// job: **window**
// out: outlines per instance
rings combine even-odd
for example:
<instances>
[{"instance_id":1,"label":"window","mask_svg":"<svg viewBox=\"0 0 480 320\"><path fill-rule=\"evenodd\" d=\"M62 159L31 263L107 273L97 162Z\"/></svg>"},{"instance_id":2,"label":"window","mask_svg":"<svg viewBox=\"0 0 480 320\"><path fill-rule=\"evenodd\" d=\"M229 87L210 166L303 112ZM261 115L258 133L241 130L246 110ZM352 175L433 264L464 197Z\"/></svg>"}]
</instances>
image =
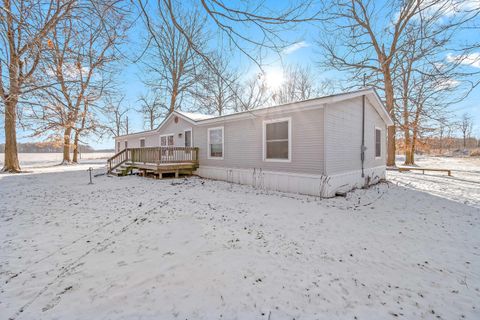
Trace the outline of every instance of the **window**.
<instances>
[{"instance_id":1,"label":"window","mask_svg":"<svg viewBox=\"0 0 480 320\"><path fill-rule=\"evenodd\" d=\"M124 148L127 149L128 147L128 141L124 141Z\"/></svg>"},{"instance_id":2,"label":"window","mask_svg":"<svg viewBox=\"0 0 480 320\"><path fill-rule=\"evenodd\" d=\"M264 125L263 129L264 143L263 147L264 153L264 161L290 161L291 157L291 118L284 118L280 119L264 121Z\"/></svg>"},{"instance_id":3,"label":"window","mask_svg":"<svg viewBox=\"0 0 480 320\"><path fill-rule=\"evenodd\" d=\"M381 129L377 128L375 128L375 156L376 158L380 158L381 156Z\"/></svg>"},{"instance_id":4,"label":"window","mask_svg":"<svg viewBox=\"0 0 480 320\"><path fill-rule=\"evenodd\" d=\"M173 150L170 150L166 149L174 146L174 135L170 134L168 135L164 135L160 136L160 144L162 148L162 156L172 155Z\"/></svg>"},{"instance_id":5,"label":"window","mask_svg":"<svg viewBox=\"0 0 480 320\"><path fill-rule=\"evenodd\" d=\"M208 131L208 158L211 159L223 159L224 154L223 149L224 151L224 128L222 127L218 127L216 128L209 128Z\"/></svg>"},{"instance_id":6,"label":"window","mask_svg":"<svg viewBox=\"0 0 480 320\"><path fill-rule=\"evenodd\" d=\"M141 139L140 140L140 147L145 147L145 139L143 138Z\"/></svg>"},{"instance_id":7,"label":"window","mask_svg":"<svg viewBox=\"0 0 480 320\"><path fill-rule=\"evenodd\" d=\"M184 141L185 147L191 147L192 145L192 131L190 130L184 132Z\"/></svg>"},{"instance_id":8,"label":"window","mask_svg":"<svg viewBox=\"0 0 480 320\"><path fill-rule=\"evenodd\" d=\"M119 140L117 143L117 152L120 152L120 149L121 145Z\"/></svg>"}]
</instances>

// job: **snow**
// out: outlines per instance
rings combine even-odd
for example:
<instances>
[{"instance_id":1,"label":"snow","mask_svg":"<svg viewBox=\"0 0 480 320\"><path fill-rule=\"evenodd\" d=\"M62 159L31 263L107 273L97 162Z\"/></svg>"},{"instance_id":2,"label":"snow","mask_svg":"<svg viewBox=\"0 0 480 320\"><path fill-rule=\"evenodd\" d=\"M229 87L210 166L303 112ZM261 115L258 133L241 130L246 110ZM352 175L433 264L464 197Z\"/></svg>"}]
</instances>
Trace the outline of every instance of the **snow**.
<instances>
[{"instance_id":1,"label":"snow","mask_svg":"<svg viewBox=\"0 0 480 320\"><path fill-rule=\"evenodd\" d=\"M195 121L210 119L216 117L212 115L208 115L197 113L187 112L181 111L175 111Z\"/></svg>"},{"instance_id":2,"label":"snow","mask_svg":"<svg viewBox=\"0 0 480 320\"><path fill-rule=\"evenodd\" d=\"M476 161L448 159L438 165L458 166L451 179L441 175L389 172L387 177L393 181L349 193L345 198L326 199L260 190L251 187L198 178L156 180L138 177L95 177L93 185L88 185L88 164L39 168L28 174L0 174L0 318L29 319L220 319L387 319L401 317L408 319L480 319L480 198L469 194L472 184L461 179L476 181L479 168ZM105 169L98 163L94 173L102 173ZM442 192L442 185L447 183L452 192ZM429 164L437 159L423 159Z\"/></svg>"},{"instance_id":3,"label":"snow","mask_svg":"<svg viewBox=\"0 0 480 320\"><path fill-rule=\"evenodd\" d=\"M59 164L62 162L63 157L63 153L19 153L19 160L21 168L25 169L41 167L46 167ZM91 163L96 164L100 163L105 164L106 159L114 155L114 153L81 153L79 159L83 163ZM4 154L0 152L0 167L2 167L4 162Z\"/></svg>"},{"instance_id":4,"label":"snow","mask_svg":"<svg viewBox=\"0 0 480 320\"><path fill-rule=\"evenodd\" d=\"M476 157L455 158L439 157L427 157L419 156L416 161L416 166L424 168L452 169L452 176L450 177L444 172L427 172L423 175L421 171L412 171L407 173L403 173L388 171L387 175L389 180L403 187L424 191L437 196L480 208L480 158ZM405 159L398 159L397 163L402 163Z\"/></svg>"}]
</instances>

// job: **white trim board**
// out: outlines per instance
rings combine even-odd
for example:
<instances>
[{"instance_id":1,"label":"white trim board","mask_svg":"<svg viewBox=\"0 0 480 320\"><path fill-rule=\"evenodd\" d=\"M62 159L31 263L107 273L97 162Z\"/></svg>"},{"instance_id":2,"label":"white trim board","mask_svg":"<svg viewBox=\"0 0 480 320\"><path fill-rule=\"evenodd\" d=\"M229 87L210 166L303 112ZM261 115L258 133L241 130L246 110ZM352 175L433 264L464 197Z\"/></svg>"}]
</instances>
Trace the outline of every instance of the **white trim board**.
<instances>
[{"instance_id":1,"label":"white trim board","mask_svg":"<svg viewBox=\"0 0 480 320\"><path fill-rule=\"evenodd\" d=\"M207 159L212 160L224 160L225 154L225 139L224 126L220 126L218 127L212 127L207 129ZM222 132L222 157L213 157L211 156L210 143L210 131L216 130L220 130L221 128Z\"/></svg>"},{"instance_id":2,"label":"white trim board","mask_svg":"<svg viewBox=\"0 0 480 320\"><path fill-rule=\"evenodd\" d=\"M274 119L264 120L262 124L262 158L264 162L286 162L288 163L292 161L292 121L291 117L286 117L282 118L278 118ZM288 122L288 159L283 159L267 158L266 151L267 147L266 134L266 128L268 124L283 122Z\"/></svg>"}]
</instances>

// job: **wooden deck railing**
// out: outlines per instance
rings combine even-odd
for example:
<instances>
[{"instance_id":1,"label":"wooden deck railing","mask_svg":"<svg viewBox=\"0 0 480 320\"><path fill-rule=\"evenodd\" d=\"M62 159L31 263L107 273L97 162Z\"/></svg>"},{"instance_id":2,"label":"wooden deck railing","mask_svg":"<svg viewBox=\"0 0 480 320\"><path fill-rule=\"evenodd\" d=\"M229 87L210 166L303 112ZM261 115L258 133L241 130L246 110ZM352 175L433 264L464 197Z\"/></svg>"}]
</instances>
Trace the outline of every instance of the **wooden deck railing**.
<instances>
[{"instance_id":1,"label":"wooden deck railing","mask_svg":"<svg viewBox=\"0 0 480 320\"><path fill-rule=\"evenodd\" d=\"M116 168L128 160L128 149L124 149L119 152L107 160L108 173L110 173Z\"/></svg>"},{"instance_id":2,"label":"wooden deck railing","mask_svg":"<svg viewBox=\"0 0 480 320\"><path fill-rule=\"evenodd\" d=\"M196 147L145 147L141 148L128 148L121 151L109 159L107 160L109 173L122 164L126 162L156 164L158 165L172 163L191 163L198 164L198 155L199 149Z\"/></svg>"}]
</instances>

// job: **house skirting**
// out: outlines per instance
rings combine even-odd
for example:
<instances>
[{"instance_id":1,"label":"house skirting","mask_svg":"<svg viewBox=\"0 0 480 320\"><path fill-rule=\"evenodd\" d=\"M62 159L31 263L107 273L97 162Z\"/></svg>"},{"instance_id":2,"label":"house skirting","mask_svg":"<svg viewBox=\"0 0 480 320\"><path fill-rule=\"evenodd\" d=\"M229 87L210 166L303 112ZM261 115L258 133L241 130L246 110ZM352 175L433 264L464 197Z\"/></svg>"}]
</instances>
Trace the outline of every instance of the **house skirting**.
<instances>
[{"instance_id":1,"label":"house skirting","mask_svg":"<svg viewBox=\"0 0 480 320\"><path fill-rule=\"evenodd\" d=\"M365 177L361 178L361 170L357 170L344 173L325 176L326 175L316 175L297 173L270 171L265 171L261 169L246 169L219 167L201 166L196 170L195 174L201 177L226 181L241 184L250 185L260 189L286 192L302 194L325 197L334 197L336 192L346 192L356 188L377 183L385 177L386 166L381 166L364 169Z\"/></svg>"}]
</instances>

